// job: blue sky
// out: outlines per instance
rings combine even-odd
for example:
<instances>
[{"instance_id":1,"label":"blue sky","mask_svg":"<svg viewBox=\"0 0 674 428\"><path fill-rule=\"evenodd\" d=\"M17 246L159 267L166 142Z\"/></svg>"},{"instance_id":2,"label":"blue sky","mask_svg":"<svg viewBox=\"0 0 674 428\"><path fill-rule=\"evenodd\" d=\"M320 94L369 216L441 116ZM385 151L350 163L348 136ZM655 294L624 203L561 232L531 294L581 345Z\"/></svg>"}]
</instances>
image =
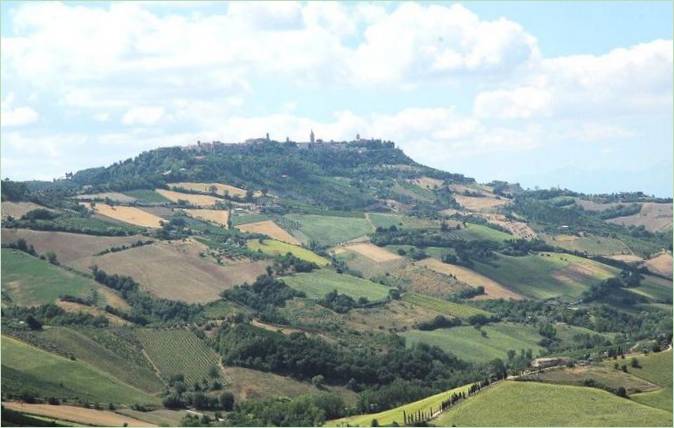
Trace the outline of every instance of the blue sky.
<instances>
[{"instance_id":1,"label":"blue sky","mask_svg":"<svg viewBox=\"0 0 674 428\"><path fill-rule=\"evenodd\" d=\"M665 196L672 195L672 2L476 2L454 3L205 3L135 2L16 3L1 2L2 177L49 179L78 169L109 164L159 146L192 144L195 140L239 141L269 133L277 139L305 140L311 127L322 139L350 139L356 134L393 140L411 156L424 164L485 180L500 179L518 181L528 187L560 186L588 192L639 190Z\"/></svg>"}]
</instances>

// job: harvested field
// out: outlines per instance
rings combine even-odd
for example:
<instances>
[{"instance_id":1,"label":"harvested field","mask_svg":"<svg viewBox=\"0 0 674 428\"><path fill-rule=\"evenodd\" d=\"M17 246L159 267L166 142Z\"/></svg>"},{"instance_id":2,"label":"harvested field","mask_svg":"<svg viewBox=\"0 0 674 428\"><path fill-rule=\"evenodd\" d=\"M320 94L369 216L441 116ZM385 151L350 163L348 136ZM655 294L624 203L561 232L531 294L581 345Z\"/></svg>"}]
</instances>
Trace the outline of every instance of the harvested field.
<instances>
[{"instance_id":1,"label":"harvested field","mask_svg":"<svg viewBox=\"0 0 674 428\"><path fill-rule=\"evenodd\" d=\"M131 196L122 193L116 192L103 192L101 193L76 195L75 199L86 201L97 200L104 200L108 199L115 202L124 203L131 203L137 201L137 199Z\"/></svg>"},{"instance_id":2,"label":"harvested field","mask_svg":"<svg viewBox=\"0 0 674 428\"><path fill-rule=\"evenodd\" d=\"M176 190L183 189L207 193L214 193L223 196L227 195L239 197L246 197L246 190L230 185L218 183L207 183L185 182L181 182L179 183L169 183L169 187L170 187Z\"/></svg>"},{"instance_id":3,"label":"harvested field","mask_svg":"<svg viewBox=\"0 0 674 428\"><path fill-rule=\"evenodd\" d=\"M463 207L468 210L475 211L492 211L499 207L511 202L507 199L501 199L493 197L479 197L467 196L455 194L454 197L457 202Z\"/></svg>"},{"instance_id":4,"label":"harvested field","mask_svg":"<svg viewBox=\"0 0 674 428\"><path fill-rule=\"evenodd\" d=\"M491 223L503 228L518 238L527 239L533 239L537 237L536 233L527 223L509 220L503 215L497 214L486 214L482 216L487 219Z\"/></svg>"},{"instance_id":5,"label":"harvested field","mask_svg":"<svg viewBox=\"0 0 674 428\"><path fill-rule=\"evenodd\" d=\"M409 181L416 185L424 188L431 189L440 188L444 184L444 180L424 176L413 179Z\"/></svg>"},{"instance_id":6,"label":"harvested field","mask_svg":"<svg viewBox=\"0 0 674 428\"><path fill-rule=\"evenodd\" d=\"M88 257L80 260L75 264L79 269L86 270L94 263L107 273L131 276L140 284L142 288L158 297L193 303L204 303L218 299L221 291L246 282L253 282L257 276L263 274L268 263L264 261L251 262L246 260L233 262L221 266L201 255L208 253L208 247L190 239L183 241L163 241L119 252L110 253L96 257Z\"/></svg>"},{"instance_id":7,"label":"harvested field","mask_svg":"<svg viewBox=\"0 0 674 428\"><path fill-rule=\"evenodd\" d=\"M643 258L640 257L636 255L628 254L622 254L618 255L612 255L607 257L614 260L622 261L628 263L638 263L643 261Z\"/></svg>"},{"instance_id":8,"label":"harvested field","mask_svg":"<svg viewBox=\"0 0 674 428\"><path fill-rule=\"evenodd\" d=\"M226 228L228 227L229 214L228 210L199 209L198 209L186 209L185 212L191 217L215 223Z\"/></svg>"},{"instance_id":9,"label":"harvested field","mask_svg":"<svg viewBox=\"0 0 674 428\"><path fill-rule=\"evenodd\" d=\"M587 211L604 211L608 209L614 208L620 205L625 205L618 202L606 203L597 202L595 201L576 198L575 203Z\"/></svg>"},{"instance_id":10,"label":"harvested field","mask_svg":"<svg viewBox=\"0 0 674 428\"><path fill-rule=\"evenodd\" d=\"M20 218L27 213L33 210L42 208L43 209L47 209L47 208L37 204L30 202L16 202L4 201L1 203L2 219L4 219L10 216L16 219Z\"/></svg>"},{"instance_id":11,"label":"harvested field","mask_svg":"<svg viewBox=\"0 0 674 428\"><path fill-rule=\"evenodd\" d=\"M433 270L437 272L452 276L461 282L465 283L474 287L483 286L485 290L485 295L477 296L476 299L509 299L518 300L524 297L506 288L497 282L485 276L464 267L445 263L433 258L428 258L418 262L418 264Z\"/></svg>"},{"instance_id":12,"label":"harvested field","mask_svg":"<svg viewBox=\"0 0 674 428\"><path fill-rule=\"evenodd\" d=\"M387 250L370 243L357 243L355 244L350 244L340 247L348 251L352 251L362 255L376 262L387 262L400 260L402 257Z\"/></svg>"},{"instance_id":13,"label":"harvested field","mask_svg":"<svg viewBox=\"0 0 674 428\"><path fill-rule=\"evenodd\" d=\"M274 239L293 245L300 245L300 242L286 231L280 227L274 222L270 220L266 220L258 222L243 224L236 226L241 231L252 233L258 233L266 235Z\"/></svg>"},{"instance_id":14,"label":"harvested field","mask_svg":"<svg viewBox=\"0 0 674 428\"><path fill-rule=\"evenodd\" d=\"M653 203L649 202L643 204L640 212L636 214L628 216L615 218L607 220L608 222L628 226L632 225L637 226L644 226L647 230L652 232L668 230L672 228L672 204L668 203Z\"/></svg>"},{"instance_id":15,"label":"harvested field","mask_svg":"<svg viewBox=\"0 0 674 428\"><path fill-rule=\"evenodd\" d=\"M496 196L491 192L490 188L477 184L470 185L456 184L451 184L448 186L455 194L464 194L465 192L476 193L483 196L492 197Z\"/></svg>"},{"instance_id":16,"label":"harvested field","mask_svg":"<svg viewBox=\"0 0 674 428\"><path fill-rule=\"evenodd\" d=\"M118 221L142 227L157 228L161 228L161 222L166 221L162 218L158 217L138 208L125 206L113 206L102 203L96 203L94 207L95 213L112 219ZM89 204L82 203L80 204L89 207Z\"/></svg>"},{"instance_id":17,"label":"harvested field","mask_svg":"<svg viewBox=\"0 0 674 428\"><path fill-rule=\"evenodd\" d=\"M191 194L161 189L155 189L157 193L173 202L178 202L179 200L183 200L195 206L212 206L216 204L224 201L225 200L216 197L205 195Z\"/></svg>"},{"instance_id":18,"label":"harvested field","mask_svg":"<svg viewBox=\"0 0 674 428\"><path fill-rule=\"evenodd\" d=\"M59 262L66 265L71 266L78 260L101 252L112 247L128 246L139 240L145 240L149 239L140 235L113 237L88 235L73 233L49 231L37 231L26 229L2 229L1 236L3 242L13 242L23 238L29 245L33 245L36 251L40 254L44 254L50 251L55 253Z\"/></svg>"},{"instance_id":19,"label":"harvested field","mask_svg":"<svg viewBox=\"0 0 674 428\"><path fill-rule=\"evenodd\" d=\"M58 300L56 304L67 312L74 313L85 313L89 314L93 316L103 316L109 321L111 325L117 326L121 326L130 324L129 322L115 315L109 313L99 308L86 305L74 302L66 301L62 300Z\"/></svg>"},{"instance_id":20,"label":"harvested field","mask_svg":"<svg viewBox=\"0 0 674 428\"><path fill-rule=\"evenodd\" d=\"M128 416L123 415L110 411L90 409L75 406L63 405L33 404L18 402L3 402L2 405L9 409L22 412L33 415L49 417L78 424L97 426L108 426L110 427L119 426L144 427L156 425Z\"/></svg>"},{"instance_id":21,"label":"harvested field","mask_svg":"<svg viewBox=\"0 0 674 428\"><path fill-rule=\"evenodd\" d=\"M672 255L667 252L663 252L645 261L644 264L650 271L667 277L672 278L673 262Z\"/></svg>"}]
</instances>

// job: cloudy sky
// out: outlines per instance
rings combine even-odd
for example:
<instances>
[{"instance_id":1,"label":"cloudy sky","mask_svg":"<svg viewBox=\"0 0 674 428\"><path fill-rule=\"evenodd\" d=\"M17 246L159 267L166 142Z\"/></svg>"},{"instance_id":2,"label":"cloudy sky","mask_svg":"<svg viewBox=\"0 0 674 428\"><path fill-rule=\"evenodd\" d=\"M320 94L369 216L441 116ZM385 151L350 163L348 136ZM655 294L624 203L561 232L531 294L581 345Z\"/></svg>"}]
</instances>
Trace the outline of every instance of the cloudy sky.
<instances>
[{"instance_id":1,"label":"cloudy sky","mask_svg":"<svg viewBox=\"0 0 674 428\"><path fill-rule=\"evenodd\" d=\"M504 179L532 187L561 186L588 192L639 190L664 196L672 195L672 6L670 2L562 3L501 2L433 3L210 3L136 2L19 3L1 2L1 103L2 176L17 179L50 179L82 168L106 165L156 147L215 140L234 142L270 133L272 138L305 141L311 128L323 139L351 139L356 135L393 140L418 162L483 180Z\"/></svg>"}]
</instances>

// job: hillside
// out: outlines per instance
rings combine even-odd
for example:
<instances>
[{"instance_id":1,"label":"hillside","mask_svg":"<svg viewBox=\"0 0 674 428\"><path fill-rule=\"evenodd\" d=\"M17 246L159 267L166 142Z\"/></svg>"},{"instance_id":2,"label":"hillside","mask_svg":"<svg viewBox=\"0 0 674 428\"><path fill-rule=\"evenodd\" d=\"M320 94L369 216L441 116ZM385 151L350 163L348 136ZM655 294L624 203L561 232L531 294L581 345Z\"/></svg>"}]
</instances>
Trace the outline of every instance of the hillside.
<instances>
[{"instance_id":1,"label":"hillside","mask_svg":"<svg viewBox=\"0 0 674 428\"><path fill-rule=\"evenodd\" d=\"M259 426L358 425L405 423L402 415L438 425L671 425L671 377L663 378L672 338L671 234L662 217L672 213L659 206L672 202L637 193L586 195L564 189L524 190L517 183L485 182L419 165L391 142L377 140L301 143L258 140L234 144L216 142L156 149L106 167L83 170L51 183L2 181L2 245L3 399L18 411L57 419L82 407L82 421L128 419L150 424ZM631 350L649 351L639 368L616 369L612 364ZM565 360L546 372L534 369L540 357ZM529 376L534 382L503 381L508 377ZM525 410L526 403L537 403L535 412ZM618 396L622 386L630 400Z\"/></svg>"}]
</instances>

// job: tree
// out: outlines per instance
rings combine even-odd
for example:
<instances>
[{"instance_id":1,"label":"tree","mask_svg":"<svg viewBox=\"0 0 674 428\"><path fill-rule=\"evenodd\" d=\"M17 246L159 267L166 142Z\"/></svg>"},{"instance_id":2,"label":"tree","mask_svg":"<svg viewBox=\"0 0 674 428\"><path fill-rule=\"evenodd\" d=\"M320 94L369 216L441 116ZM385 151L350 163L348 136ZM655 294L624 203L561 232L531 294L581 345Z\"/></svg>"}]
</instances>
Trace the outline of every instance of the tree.
<instances>
[{"instance_id":1,"label":"tree","mask_svg":"<svg viewBox=\"0 0 674 428\"><path fill-rule=\"evenodd\" d=\"M375 418L376 419L372 419L371 424L370 426L373 427L379 427L379 423L377 419Z\"/></svg>"},{"instance_id":2,"label":"tree","mask_svg":"<svg viewBox=\"0 0 674 428\"><path fill-rule=\"evenodd\" d=\"M312 384L318 388L321 388L323 385L325 381L325 379L323 375L319 374L311 378L311 380Z\"/></svg>"},{"instance_id":3,"label":"tree","mask_svg":"<svg viewBox=\"0 0 674 428\"><path fill-rule=\"evenodd\" d=\"M630 363L631 367L635 368L639 368L641 367L639 362L637 358L632 358Z\"/></svg>"},{"instance_id":4,"label":"tree","mask_svg":"<svg viewBox=\"0 0 674 428\"><path fill-rule=\"evenodd\" d=\"M235 401L234 395L230 392L229 391L225 391L220 394L218 398L218 402L219 406L222 410L229 411L233 410Z\"/></svg>"},{"instance_id":5,"label":"tree","mask_svg":"<svg viewBox=\"0 0 674 428\"><path fill-rule=\"evenodd\" d=\"M48 262L54 265L59 265L59 263L57 259L57 255L52 251L48 251L46 255Z\"/></svg>"},{"instance_id":6,"label":"tree","mask_svg":"<svg viewBox=\"0 0 674 428\"><path fill-rule=\"evenodd\" d=\"M28 327L32 330L41 330L42 328L42 324L35 318L31 315L28 315L28 316L25 321Z\"/></svg>"},{"instance_id":7,"label":"tree","mask_svg":"<svg viewBox=\"0 0 674 428\"><path fill-rule=\"evenodd\" d=\"M211 366L208 371L208 375L212 378L216 378L220 376L219 375L218 368L215 366Z\"/></svg>"},{"instance_id":8,"label":"tree","mask_svg":"<svg viewBox=\"0 0 674 428\"><path fill-rule=\"evenodd\" d=\"M622 387L617 388L616 393L618 396L623 397L627 397L626 390L625 388L621 386Z\"/></svg>"}]
</instances>

